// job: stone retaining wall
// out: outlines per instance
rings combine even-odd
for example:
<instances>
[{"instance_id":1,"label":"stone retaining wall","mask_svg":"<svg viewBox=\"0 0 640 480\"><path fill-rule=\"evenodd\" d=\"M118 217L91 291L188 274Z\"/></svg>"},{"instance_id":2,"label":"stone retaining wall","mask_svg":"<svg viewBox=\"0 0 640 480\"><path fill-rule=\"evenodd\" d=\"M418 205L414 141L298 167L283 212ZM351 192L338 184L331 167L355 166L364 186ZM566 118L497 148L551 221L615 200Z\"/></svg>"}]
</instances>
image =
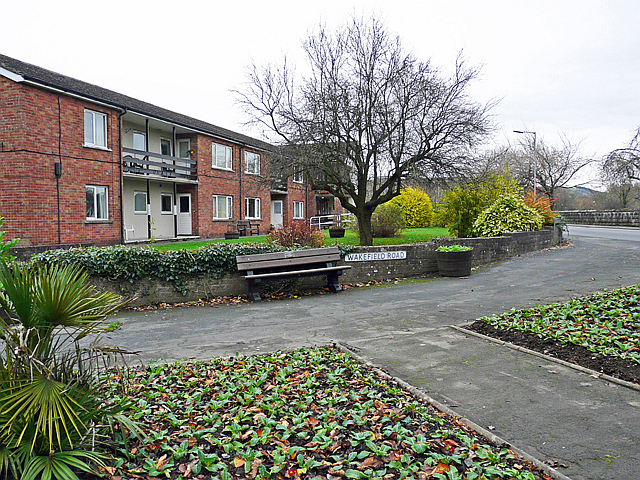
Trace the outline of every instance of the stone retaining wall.
<instances>
[{"instance_id":1,"label":"stone retaining wall","mask_svg":"<svg viewBox=\"0 0 640 480\"><path fill-rule=\"evenodd\" d=\"M473 266L483 265L518 255L550 247L561 240L561 235L554 236L553 228L549 227L535 232L516 232L497 237L455 239L443 237L434 239L427 243L371 247L359 247L356 253L369 254L359 257L361 261L344 261L340 262L353 267L345 271L340 281L344 284L365 283L374 280L417 277L434 274L438 271L434 251L441 245L462 244L474 247ZM163 302L174 303L223 296L232 296L245 295L247 291L246 281L237 273L217 279L202 276L189 279L186 283L188 292L184 295L176 290L172 284L158 279L146 278L135 282L110 280L99 277L92 277L92 283L101 289L110 290L127 297L137 297L130 304L134 306L145 305ZM325 277L311 277L299 280L298 287L305 288L326 285ZM406 257L387 260L379 259L386 257L400 257L405 255L399 252L406 252Z\"/></svg>"},{"instance_id":2,"label":"stone retaining wall","mask_svg":"<svg viewBox=\"0 0 640 480\"><path fill-rule=\"evenodd\" d=\"M591 225L612 226L617 226L640 227L640 211L607 211L586 210L582 211L561 211L557 212L563 217L566 223L571 224Z\"/></svg>"}]
</instances>

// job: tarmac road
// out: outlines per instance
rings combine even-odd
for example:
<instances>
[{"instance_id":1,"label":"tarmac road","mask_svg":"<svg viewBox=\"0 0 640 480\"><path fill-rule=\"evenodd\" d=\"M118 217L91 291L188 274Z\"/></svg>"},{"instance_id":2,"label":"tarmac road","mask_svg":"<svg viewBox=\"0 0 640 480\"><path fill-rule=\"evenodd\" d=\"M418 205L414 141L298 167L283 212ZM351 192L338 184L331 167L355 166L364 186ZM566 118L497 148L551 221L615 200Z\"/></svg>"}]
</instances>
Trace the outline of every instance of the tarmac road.
<instances>
[{"instance_id":1,"label":"tarmac road","mask_svg":"<svg viewBox=\"0 0 640 480\"><path fill-rule=\"evenodd\" d=\"M123 313L116 318L124 324L112 341L140 353L141 360L192 358L204 359L219 355L250 354L337 342L347 344L367 360L419 388L464 416L541 460L566 465L558 471L574 479L640 479L640 391L613 384L546 360L455 331L449 327L506 310L565 300L603 290L640 283L640 242L575 236L572 246L528 254L476 270L468 279L434 278L379 287L350 289L339 294L307 296L297 299L212 307L197 307Z\"/></svg>"}]
</instances>

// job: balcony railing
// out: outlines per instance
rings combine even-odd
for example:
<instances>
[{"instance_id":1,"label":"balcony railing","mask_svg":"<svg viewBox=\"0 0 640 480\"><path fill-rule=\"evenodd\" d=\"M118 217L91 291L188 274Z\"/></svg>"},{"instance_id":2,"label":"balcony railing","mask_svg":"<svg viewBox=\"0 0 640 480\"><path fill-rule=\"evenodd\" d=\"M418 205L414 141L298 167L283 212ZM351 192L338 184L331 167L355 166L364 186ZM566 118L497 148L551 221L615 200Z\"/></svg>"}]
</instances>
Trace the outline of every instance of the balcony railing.
<instances>
[{"instance_id":1,"label":"balcony railing","mask_svg":"<svg viewBox=\"0 0 640 480\"><path fill-rule=\"evenodd\" d=\"M197 161L189 159L175 157L123 147L123 172L144 176L150 176L193 181L197 180L196 170Z\"/></svg>"}]
</instances>

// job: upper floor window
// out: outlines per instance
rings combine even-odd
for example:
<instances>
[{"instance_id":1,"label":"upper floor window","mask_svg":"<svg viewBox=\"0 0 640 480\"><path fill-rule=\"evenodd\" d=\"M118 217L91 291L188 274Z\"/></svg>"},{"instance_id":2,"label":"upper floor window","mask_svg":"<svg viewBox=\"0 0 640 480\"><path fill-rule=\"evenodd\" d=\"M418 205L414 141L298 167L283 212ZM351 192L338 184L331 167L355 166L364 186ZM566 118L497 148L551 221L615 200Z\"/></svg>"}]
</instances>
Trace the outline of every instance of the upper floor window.
<instances>
[{"instance_id":1,"label":"upper floor window","mask_svg":"<svg viewBox=\"0 0 640 480\"><path fill-rule=\"evenodd\" d=\"M84 111L84 142L85 146L107 148L107 114L102 113L86 109Z\"/></svg>"},{"instance_id":2,"label":"upper floor window","mask_svg":"<svg viewBox=\"0 0 640 480\"><path fill-rule=\"evenodd\" d=\"M245 173L259 175L260 173L260 155L256 153L250 152L245 152Z\"/></svg>"},{"instance_id":3,"label":"upper floor window","mask_svg":"<svg viewBox=\"0 0 640 480\"><path fill-rule=\"evenodd\" d=\"M212 167L221 169L232 170L232 151L231 147L215 143L212 143Z\"/></svg>"},{"instance_id":4,"label":"upper floor window","mask_svg":"<svg viewBox=\"0 0 640 480\"><path fill-rule=\"evenodd\" d=\"M296 169L293 174L292 181L296 183L303 183L304 179L303 178L303 173L301 169Z\"/></svg>"},{"instance_id":5,"label":"upper floor window","mask_svg":"<svg viewBox=\"0 0 640 480\"><path fill-rule=\"evenodd\" d=\"M104 186L86 185L86 219L90 221L103 220L108 220L108 187Z\"/></svg>"},{"instance_id":6,"label":"upper floor window","mask_svg":"<svg viewBox=\"0 0 640 480\"><path fill-rule=\"evenodd\" d=\"M133 149L141 151L145 151L147 150L146 139L146 134L141 132L134 131L133 134Z\"/></svg>"},{"instance_id":7,"label":"upper floor window","mask_svg":"<svg viewBox=\"0 0 640 480\"><path fill-rule=\"evenodd\" d=\"M178 139L177 142L177 153L179 158L184 158L189 159L192 152L190 146L190 139L186 138L187 139Z\"/></svg>"},{"instance_id":8,"label":"upper floor window","mask_svg":"<svg viewBox=\"0 0 640 480\"><path fill-rule=\"evenodd\" d=\"M162 155L171 156L173 156L172 143L170 139L165 138L161 138L160 140L161 152Z\"/></svg>"}]
</instances>

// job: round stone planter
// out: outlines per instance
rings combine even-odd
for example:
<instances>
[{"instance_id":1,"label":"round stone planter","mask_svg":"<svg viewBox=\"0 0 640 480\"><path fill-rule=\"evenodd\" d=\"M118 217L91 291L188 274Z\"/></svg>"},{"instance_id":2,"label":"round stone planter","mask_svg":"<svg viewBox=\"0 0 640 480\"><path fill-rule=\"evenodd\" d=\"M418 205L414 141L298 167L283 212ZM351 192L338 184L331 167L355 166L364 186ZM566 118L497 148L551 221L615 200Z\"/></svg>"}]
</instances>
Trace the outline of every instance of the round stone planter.
<instances>
[{"instance_id":1,"label":"round stone planter","mask_svg":"<svg viewBox=\"0 0 640 480\"><path fill-rule=\"evenodd\" d=\"M345 229L343 228L329 228L329 234L330 238L341 238L345 236Z\"/></svg>"},{"instance_id":2,"label":"round stone planter","mask_svg":"<svg viewBox=\"0 0 640 480\"><path fill-rule=\"evenodd\" d=\"M472 256L473 250L469 250L465 251L460 251L448 252L436 251L436 258L440 276L457 277L469 276L471 274Z\"/></svg>"}]
</instances>

